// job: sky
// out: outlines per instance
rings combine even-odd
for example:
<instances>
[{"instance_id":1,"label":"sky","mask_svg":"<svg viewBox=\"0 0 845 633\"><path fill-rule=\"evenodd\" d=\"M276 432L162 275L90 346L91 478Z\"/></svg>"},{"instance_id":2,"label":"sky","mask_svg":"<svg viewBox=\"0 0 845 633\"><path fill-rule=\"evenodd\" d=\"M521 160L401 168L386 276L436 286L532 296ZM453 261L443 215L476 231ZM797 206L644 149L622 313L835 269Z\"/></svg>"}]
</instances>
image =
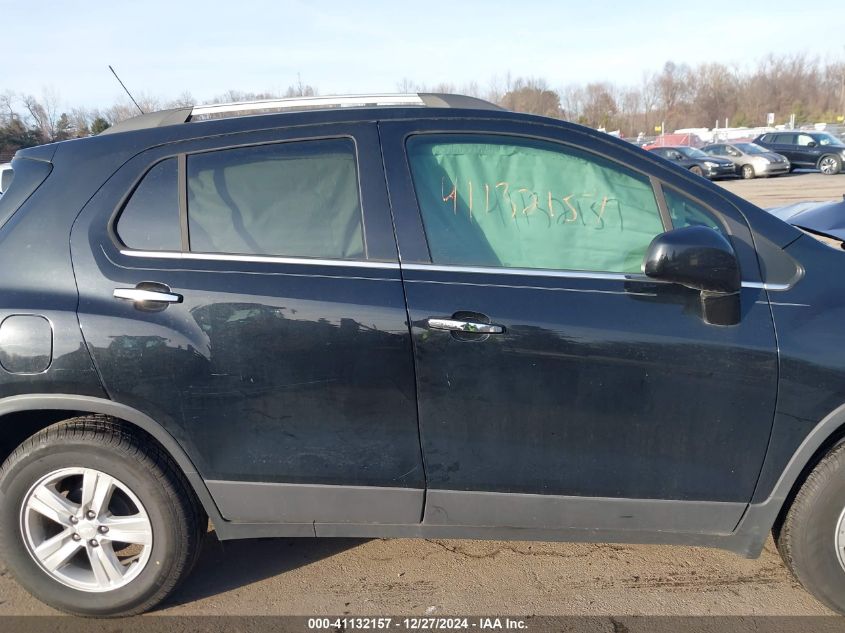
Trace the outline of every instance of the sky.
<instances>
[{"instance_id":1,"label":"sky","mask_svg":"<svg viewBox=\"0 0 845 633\"><path fill-rule=\"evenodd\" d=\"M180 2L176 0L65 0L59 4L0 0L3 60L0 64L0 91L41 95L47 90L57 93L65 106L106 107L122 97L122 89L106 67L111 63L136 97L141 94L169 100L189 91L200 103L231 89L248 92L282 92L299 78L323 94L396 92L403 78L430 86L444 81L459 86L475 80L484 91L494 78L529 76L545 78L551 87L606 80L621 85L639 84L645 71L658 71L668 59L689 65L709 60L748 66L767 54L806 53L828 59L845 57L845 31L840 20L814 18L804 4L790 0L677 3L652 0L609 2L599 0L563 1L516 0L403 2L399 0L342 2L310 0Z\"/></svg>"}]
</instances>

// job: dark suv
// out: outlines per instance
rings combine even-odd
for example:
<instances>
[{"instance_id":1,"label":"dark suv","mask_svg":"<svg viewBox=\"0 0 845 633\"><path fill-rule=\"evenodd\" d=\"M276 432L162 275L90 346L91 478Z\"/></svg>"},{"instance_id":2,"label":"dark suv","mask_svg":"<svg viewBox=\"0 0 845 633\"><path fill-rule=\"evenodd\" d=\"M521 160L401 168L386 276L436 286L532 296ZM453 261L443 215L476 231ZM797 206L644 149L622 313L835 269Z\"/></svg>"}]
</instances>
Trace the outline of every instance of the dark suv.
<instances>
[{"instance_id":1,"label":"dark suv","mask_svg":"<svg viewBox=\"0 0 845 633\"><path fill-rule=\"evenodd\" d=\"M791 169L800 168L817 169L826 175L834 175L840 173L845 162L845 142L826 132L804 131L785 131L779 132L767 133L757 137L754 142L772 151L787 157L791 164Z\"/></svg>"},{"instance_id":2,"label":"dark suv","mask_svg":"<svg viewBox=\"0 0 845 633\"><path fill-rule=\"evenodd\" d=\"M0 532L3 558L20 583L45 602L69 612L101 616L142 612L162 600L191 569L210 518L217 537L420 537L609 541L702 545L757 557L772 529L787 563L805 586L833 609L845 610L845 310L841 301L845 254L685 170L608 135L556 120L508 112L469 98L429 94L214 105L143 115L96 137L18 151L11 188L0 201Z\"/></svg>"}]
</instances>

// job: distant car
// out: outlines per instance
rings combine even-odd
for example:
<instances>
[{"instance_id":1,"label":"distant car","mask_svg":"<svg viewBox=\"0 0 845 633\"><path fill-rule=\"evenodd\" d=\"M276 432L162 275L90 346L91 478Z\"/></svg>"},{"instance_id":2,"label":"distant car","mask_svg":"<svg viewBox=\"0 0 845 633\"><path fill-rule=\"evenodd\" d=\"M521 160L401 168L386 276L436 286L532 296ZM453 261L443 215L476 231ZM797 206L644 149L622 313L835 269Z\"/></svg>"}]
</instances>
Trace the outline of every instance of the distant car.
<instances>
[{"instance_id":1,"label":"distant car","mask_svg":"<svg viewBox=\"0 0 845 633\"><path fill-rule=\"evenodd\" d=\"M763 177L788 173L791 167L789 159L752 142L726 142L708 145L702 148L702 151L710 155L730 160L736 167L737 172L743 179L752 179L756 177Z\"/></svg>"},{"instance_id":2,"label":"distant car","mask_svg":"<svg viewBox=\"0 0 845 633\"><path fill-rule=\"evenodd\" d=\"M845 142L826 132L804 131L787 131L766 133L756 138L754 142L769 150L785 156L790 160L792 169L800 167L805 168L817 169L826 175L834 175L841 172L845 161Z\"/></svg>"},{"instance_id":3,"label":"distant car","mask_svg":"<svg viewBox=\"0 0 845 633\"><path fill-rule=\"evenodd\" d=\"M694 173L712 180L718 178L736 175L736 168L733 162L727 159L711 156L696 148L684 146L664 146L662 147L653 147L648 150L666 159L677 163Z\"/></svg>"},{"instance_id":4,"label":"distant car","mask_svg":"<svg viewBox=\"0 0 845 633\"><path fill-rule=\"evenodd\" d=\"M10 186L13 174L13 170L10 163L6 163L4 164L0 164L0 195L1 197Z\"/></svg>"}]
</instances>

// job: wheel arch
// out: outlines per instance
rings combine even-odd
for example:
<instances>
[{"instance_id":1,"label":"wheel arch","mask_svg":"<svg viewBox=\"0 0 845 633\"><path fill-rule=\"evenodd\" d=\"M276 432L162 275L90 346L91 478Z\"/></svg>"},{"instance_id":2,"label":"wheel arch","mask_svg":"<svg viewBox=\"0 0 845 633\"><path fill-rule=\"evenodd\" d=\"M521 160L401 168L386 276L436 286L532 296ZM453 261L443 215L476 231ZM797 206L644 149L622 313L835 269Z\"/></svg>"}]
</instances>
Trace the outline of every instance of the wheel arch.
<instances>
[{"instance_id":1,"label":"wheel arch","mask_svg":"<svg viewBox=\"0 0 845 633\"><path fill-rule=\"evenodd\" d=\"M773 525L774 531L778 530L795 497L808 476L816 466L831 450L845 439L845 404L842 404L829 414L813 428L796 450L784 470L777 482L770 498L777 496L783 498Z\"/></svg>"},{"instance_id":2,"label":"wheel arch","mask_svg":"<svg viewBox=\"0 0 845 633\"><path fill-rule=\"evenodd\" d=\"M756 557L762 549L771 531L777 532L789 507L809 474L830 449L845 439L845 402L818 422L793 453L780 475L770 494L763 502L751 505L737 527L734 534L739 537L744 544L736 550L750 557Z\"/></svg>"},{"instance_id":3,"label":"wheel arch","mask_svg":"<svg viewBox=\"0 0 845 633\"><path fill-rule=\"evenodd\" d=\"M53 423L79 415L92 414L107 415L142 430L158 442L176 464L188 481L206 513L217 529L224 522L202 478L188 455L172 435L162 426L146 414L126 405L102 398L70 394L24 394L0 399L0 433L5 437L1 447L6 449L10 443L16 442L8 452L4 450L0 458L1 463L15 447L32 435ZM20 423L15 432L7 435L6 424L11 421ZM6 436L12 438L10 442L5 441Z\"/></svg>"}]
</instances>

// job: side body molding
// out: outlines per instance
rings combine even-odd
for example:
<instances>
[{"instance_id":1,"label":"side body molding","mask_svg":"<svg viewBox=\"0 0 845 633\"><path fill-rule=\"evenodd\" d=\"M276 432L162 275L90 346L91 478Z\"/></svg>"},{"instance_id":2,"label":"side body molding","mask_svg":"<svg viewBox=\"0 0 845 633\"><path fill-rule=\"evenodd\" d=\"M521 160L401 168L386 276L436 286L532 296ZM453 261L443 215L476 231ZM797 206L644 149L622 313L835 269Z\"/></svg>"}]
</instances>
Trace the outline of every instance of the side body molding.
<instances>
[{"instance_id":1,"label":"side body molding","mask_svg":"<svg viewBox=\"0 0 845 633\"><path fill-rule=\"evenodd\" d=\"M214 522L215 528L221 538L225 538L225 523L211 496L205 483L199 475L193 463L176 440L160 425L147 415L123 404L100 398L69 394L23 394L0 399L0 417L12 413L35 410L66 410L107 415L122 419L136 425L152 436L160 443L176 462L195 492L209 518Z\"/></svg>"}]
</instances>

